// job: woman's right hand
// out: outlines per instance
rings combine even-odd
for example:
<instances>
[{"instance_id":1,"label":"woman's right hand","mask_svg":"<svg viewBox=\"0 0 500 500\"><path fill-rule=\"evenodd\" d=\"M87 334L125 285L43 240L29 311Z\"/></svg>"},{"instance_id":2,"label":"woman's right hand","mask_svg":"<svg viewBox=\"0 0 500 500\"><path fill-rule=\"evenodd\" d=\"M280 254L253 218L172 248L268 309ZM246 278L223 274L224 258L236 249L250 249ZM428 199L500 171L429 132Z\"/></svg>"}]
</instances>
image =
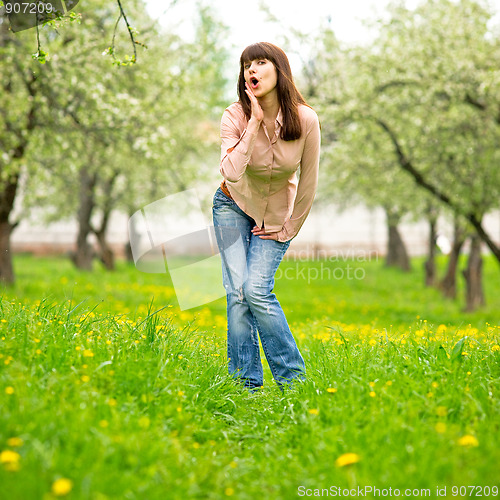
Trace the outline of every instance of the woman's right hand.
<instances>
[{"instance_id":1,"label":"woman's right hand","mask_svg":"<svg viewBox=\"0 0 500 500\"><path fill-rule=\"evenodd\" d=\"M258 101L248 84L245 81L245 87L246 87L245 91L250 100L251 106L251 117L255 118L259 123L263 120L264 114L262 109Z\"/></svg>"}]
</instances>

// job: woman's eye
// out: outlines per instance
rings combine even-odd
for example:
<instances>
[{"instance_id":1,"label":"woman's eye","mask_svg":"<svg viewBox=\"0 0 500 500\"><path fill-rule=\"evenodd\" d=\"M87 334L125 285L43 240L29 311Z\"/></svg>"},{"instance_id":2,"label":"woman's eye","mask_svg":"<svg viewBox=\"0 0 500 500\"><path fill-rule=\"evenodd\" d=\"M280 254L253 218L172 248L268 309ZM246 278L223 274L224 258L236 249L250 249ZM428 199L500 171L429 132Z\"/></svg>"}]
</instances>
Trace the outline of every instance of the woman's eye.
<instances>
[{"instance_id":1,"label":"woman's eye","mask_svg":"<svg viewBox=\"0 0 500 500\"><path fill-rule=\"evenodd\" d=\"M257 64L262 65L262 64L266 64L267 61L265 60L259 60L258 59ZM244 65L244 69L247 70L251 67L251 62L250 64L246 64Z\"/></svg>"}]
</instances>

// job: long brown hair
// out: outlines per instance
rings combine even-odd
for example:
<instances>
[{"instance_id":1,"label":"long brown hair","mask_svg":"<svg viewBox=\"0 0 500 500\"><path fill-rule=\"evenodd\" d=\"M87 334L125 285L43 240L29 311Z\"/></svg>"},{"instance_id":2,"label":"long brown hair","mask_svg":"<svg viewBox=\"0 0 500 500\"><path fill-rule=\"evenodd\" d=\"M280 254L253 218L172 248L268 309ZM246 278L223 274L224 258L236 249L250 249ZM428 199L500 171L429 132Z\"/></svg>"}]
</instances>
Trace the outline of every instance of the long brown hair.
<instances>
[{"instance_id":1,"label":"long brown hair","mask_svg":"<svg viewBox=\"0 0 500 500\"><path fill-rule=\"evenodd\" d=\"M300 138L302 132L302 128L300 122L298 108L299 104L307 105L304 98L296 87L293 78L289 61L284 51L278 47L268 42L259 42L251 45L245 48L240 57L240 72L238 82L238 89L239 101L247 118L250 119L251 115L251 105L250 100L245 92L244 68L245 64L257 59L267 59L273 63L277 71L277 94L283 117L283 124L280 136L284 141L291 141Z\"/></svg>"}]
</instances>

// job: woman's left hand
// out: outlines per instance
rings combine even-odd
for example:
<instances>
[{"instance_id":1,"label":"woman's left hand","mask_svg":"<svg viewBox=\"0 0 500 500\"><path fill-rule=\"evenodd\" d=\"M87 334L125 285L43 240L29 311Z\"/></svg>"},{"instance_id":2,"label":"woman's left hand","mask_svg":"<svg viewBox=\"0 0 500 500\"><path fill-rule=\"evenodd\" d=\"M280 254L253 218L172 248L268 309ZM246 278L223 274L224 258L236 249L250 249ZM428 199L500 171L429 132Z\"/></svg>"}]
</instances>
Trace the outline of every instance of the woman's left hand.
<instances>
[{"instance_id":1,"label":"woman's left hand","mask_svg":"<svg viewBox=\"0 0 500 500\"><path fill-rule=\"evenodd\" d=\"M254 227L251 231L255 236L259 236L262 239L266 239L277 240L277 238L278 232L274 232L268 233L264 228L259 228L258 226L254 226Z\"/></svg>"}]
</instances>

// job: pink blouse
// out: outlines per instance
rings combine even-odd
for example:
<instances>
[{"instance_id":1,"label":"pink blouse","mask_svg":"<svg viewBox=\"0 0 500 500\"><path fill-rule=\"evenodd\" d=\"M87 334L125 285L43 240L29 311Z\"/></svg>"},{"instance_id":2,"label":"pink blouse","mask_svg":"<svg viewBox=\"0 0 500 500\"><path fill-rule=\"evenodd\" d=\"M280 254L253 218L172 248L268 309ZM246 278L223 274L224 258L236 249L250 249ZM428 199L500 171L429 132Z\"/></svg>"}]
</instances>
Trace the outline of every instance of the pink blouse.
<instances>
[{"instance_id":1,"label":"pink blouse","mask_svg":"<svg viewBox=\"0 0 500 500\"><path fill-rule=\"evenodd\" d=\"M281 108L276 119L274 136L270 138L265 125L262 121L255 139L247 131L248 121L240 104L236 102L226 109L221 119L221 156L220 171L226 182L227 187L236 204L248 215L253 218L259 227L264 227L267 232L278 232L278 241L285 242L296 236L310 211L317 187L320 151L320 129L318 117L314 110L304 105L299 105L299 115L302 127L301 137L293 141L285 141L279 138L282 124ZM296 175L300 167L299 179Z\"/></svg>"}]
</instances>

